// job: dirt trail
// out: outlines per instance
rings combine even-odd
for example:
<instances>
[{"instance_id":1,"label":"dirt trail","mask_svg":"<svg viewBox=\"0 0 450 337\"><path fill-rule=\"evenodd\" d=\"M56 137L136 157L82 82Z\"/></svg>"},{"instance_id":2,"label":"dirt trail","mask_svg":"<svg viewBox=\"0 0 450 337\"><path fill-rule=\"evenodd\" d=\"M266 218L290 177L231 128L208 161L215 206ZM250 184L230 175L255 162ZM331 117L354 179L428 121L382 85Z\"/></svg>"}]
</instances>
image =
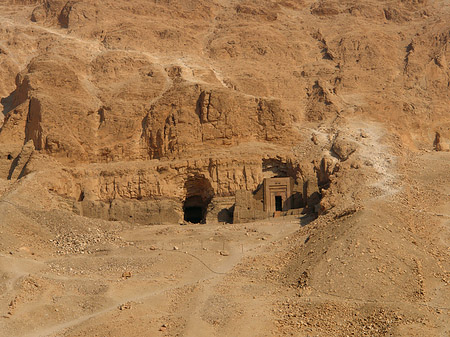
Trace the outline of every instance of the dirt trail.
<instances>
[{"instance_id":1,"label":"dirt trail","mask_svg":"<svg viewBox=\"0 0 450 337\"><path fill-rule=\"evenodd\" d=\"M267 239L263 240L256 240L245 235L246 229L242 228L238 232L241 239L237 239L235 229L230 232L233 236L224 235L223 240L227 241L226 254L222 255L217 253L205 251L192 251L192 247L188 245L183 250L163 250L151 251L146 254L132 254L119 250L105 256L104 258L120 259L124 258L131 263L135 260L145 259L147 256L151 259L157 255L163 265L167 266L167 270L152 270L152 274L164 272L159 277L163 282L154 283L155 279L142 273L129 279L139 283L120 286L120 291L108 297L108 305L96 311L54 324L41 322L41 328L34 327L26 332L17 334L17 336L35 337L54 336L68 336L86 326L106 321L125 303L133 303L138 306L144 306L150 311L164 315L168 311L160 307L158 298L164 298L184 289L194 286L201 290L190 307L189 314L186 318L186 326L185 335L192 336L208 335L208 331L213 332L214 328L204 321L201 314L207 308L209 299L214 295L217 285L221 283L237 265L250 256L256 256L264 249L282 238L289 235L298 229L298 220L294 219L286 223L280 222L273 224L269 222L250 224L244 228L258 228L256 233L262 232ZM101 277L88 273L83 277L78 276L74 277L61 275L47 266L56 266L65 270L79 264L89 268L94 267L95 261L88 257L81 257L76 260L66 257L55 259L51 259L46 262L33 262L41 268L46 267L44 275L37 270L28 269L19 274L15 275L14 282L24 275L42 280L48 289L54 288L53 293L58 288L58 284L72 284L77 281L80 286L101 283L118 289L117 277ZM146 229L127 233L127 240L139 240L139 246L150 245L143 238ZM21 296L20 285L15 286L11 284L4 300L17 296ZM216 230L216 226L202 226L192 229L200 231L200 235L211 235ZM37 312L46 305L48 300L45 295L39 302L33 301L33 311ZM175 271L183 260L189 266L189 271L184 275L177 275ZM24 267L29 262L22 258L9 257L8 261L13 261L13 265ZM10 323L20 317L20 302L16 311L5 323ZM169 235L166 242L158 242L160 246L170 246L174 241ZM169 275L169 283L165 281L163 275ZM179 236L176 240L187 240L183 236ZM149 228L152 233L158 228ZM181 261L169 267L177 260ZM175 275L172 282L170 275Z\"/></svg>"},{"instance_id":2,"label":"dirt trail","mask_svg":"<svg viewBox=\"0 0 450 337\"><path fill-rule=\"evenodd\" d=\"M193 306L188 317L186 318L187 322L184 336L217 336L216 331L213 325L205 321L203 313L208 311L210 300L218 294L218 287L229 274L225 273L209 280L208 282L203 283L200 295L195 297ZM231 259L227 262L228 267L226 268L227 272L231 271L233 267L247 259L261 254L264 249L278 241L288 236L298 229L298 220L291 222L278 222L278 230L274 233L272 228L272 235L271 239L262 241L262 244L257 244L246 248L245 252L242 254L238 243L231 249L230 254ZM269 307L272 305L271 301L268 299L265 305ZM249 302L249 308L244 309L244 311L251 311L252 304ZM222 265L221 270L224 270ZM273 227L277 225L276 223Z\"/></svg>"}]
</instances>

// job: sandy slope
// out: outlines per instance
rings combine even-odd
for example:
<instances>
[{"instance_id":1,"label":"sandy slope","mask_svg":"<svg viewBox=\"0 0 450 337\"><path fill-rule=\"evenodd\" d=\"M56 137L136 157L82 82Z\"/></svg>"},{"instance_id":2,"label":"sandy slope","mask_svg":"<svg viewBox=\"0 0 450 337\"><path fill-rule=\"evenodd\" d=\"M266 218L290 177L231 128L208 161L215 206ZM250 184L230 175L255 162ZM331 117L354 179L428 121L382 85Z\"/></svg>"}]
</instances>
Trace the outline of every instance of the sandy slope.
<instances>
[{"instance_id":1,"label":"sandy slope","mask_svg":"<svg viewBox=\"0 0 450 337\"><path fill-rule=\"evenodd\" d=\"M8 336L337 336L450 336L450 153L431 151L437 130L442 135L442 149L449 148L448 119L450 41L448 1L369 0L193 1L36 1L0 1L0 93L3 112L0 126L0 336ZM210 158L223 159L220 194L231 195L243 186L260 184L247 171L250 164L234 160L255 154L259 173L262 159L284 157L303 163L304 183L312 180L322 193L319 218L279 218L245 225L151 226L87 218L74 214L73 206L82 194L102 203L111 199L110 186L120 189L117 199L137 201L136 186L145 187L148 198L185 198L182 182L187 171L209 169ZM145 172L147 185L136 183L136 171ZM167 174L161 188L157 170Z\"/></svg>"},{"instance_id":2,"label":"sandy slope","mask_svg":"<svg viewBox=\"0 0 450 337\"><path fill-rule=\"evenodd\" d=\"M376 196L364 202L360 210L339 214L325 215L301 227L297 218L277 219L245 225L156 226L152 227L132 226L125 223L106 224L89 219L89 234L76 231L85 219L60 211L29 215L35 222L48 224L44 228L59 224L58 234L68 230L65 240L55 233L49 234L47 242L30 248L24 245L32 237L15 235L11 240L23 240L24 246L11 252L2 250L2 336L141 336L145 335L186 336L278 336L282 335L319 336L367 335L372 336L445 336L449 334L449 237L448 190L450 156L446 153L428 153L406 155L397 166L401 181L398 193L390 196ZM85 244L86 239L102 227L102 236ZM2 218L14 207L2 202ZM14 219L18 224L24 220L15 212Z\"/></svg>"}]
</instances>

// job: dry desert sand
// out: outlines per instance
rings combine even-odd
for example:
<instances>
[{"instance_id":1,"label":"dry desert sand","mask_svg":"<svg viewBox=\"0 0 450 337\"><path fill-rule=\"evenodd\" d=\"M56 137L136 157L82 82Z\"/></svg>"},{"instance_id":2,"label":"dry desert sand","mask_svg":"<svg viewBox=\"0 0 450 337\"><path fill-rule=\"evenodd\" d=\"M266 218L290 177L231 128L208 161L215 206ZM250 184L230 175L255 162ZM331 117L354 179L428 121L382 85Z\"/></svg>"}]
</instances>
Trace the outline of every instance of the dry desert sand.
<instances>
[{"instance_id":1,"label":"dry desert sand","mask_svg":"<svg viewBox=\"0 0 450 337\"><path fill-rule=\"evenodd\" d=\"M45 0L0 0L0 309L0 337L243 336L450 336L450 1L435 0ZM265 217L259 195L264 178L290 177L294 210ZM191 223L193 211L200 211L201 224Z\"/></svg>"}]
</instances>

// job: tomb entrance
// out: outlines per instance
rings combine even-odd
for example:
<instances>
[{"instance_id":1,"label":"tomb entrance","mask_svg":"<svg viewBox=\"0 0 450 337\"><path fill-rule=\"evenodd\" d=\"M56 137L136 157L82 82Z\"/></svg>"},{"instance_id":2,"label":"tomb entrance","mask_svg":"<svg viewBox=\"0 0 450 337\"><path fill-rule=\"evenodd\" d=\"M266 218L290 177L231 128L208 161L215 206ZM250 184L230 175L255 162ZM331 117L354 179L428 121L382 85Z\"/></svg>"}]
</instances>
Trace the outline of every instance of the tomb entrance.
<instances>
[{"instance_id":1,"label":"tomb entrance","mask_svg":"<svg viewBox=\"0 0 450 337\"><path fill-rule=\"evenodd\" d=\"M201 223L205 220L208 203L204 202L200 196L191 196L185 200L183 208L184 214L184 220L193 223Z\"/></svg>"},{"instance_id":2,"label":"tomb entrance","mask_svg":"<svg viewBox=\"0 0 450 337\"><path fill-rule=\"evenodd\" d=\"M211 200L214 195L214 191L208 179L201 175L195 175L193 176L189 176L184 185L186 193L186 197L183 206L184 220L188 222L195 223L206 223L206 218L208 206Z\"/></svg>"},{"instance_id":3,"label":"tomb entrance","mask_svg":"<svg viewBox=\"0 0 450 337\"><path fill-rule=\"evenodd\" d=\"M292 208L292 185L293 183L291 177L281 177L277 178L266 178L264 181L264 208L267 214L271 215L276 212L286 211Z\"/></svg>"}]
</instances>

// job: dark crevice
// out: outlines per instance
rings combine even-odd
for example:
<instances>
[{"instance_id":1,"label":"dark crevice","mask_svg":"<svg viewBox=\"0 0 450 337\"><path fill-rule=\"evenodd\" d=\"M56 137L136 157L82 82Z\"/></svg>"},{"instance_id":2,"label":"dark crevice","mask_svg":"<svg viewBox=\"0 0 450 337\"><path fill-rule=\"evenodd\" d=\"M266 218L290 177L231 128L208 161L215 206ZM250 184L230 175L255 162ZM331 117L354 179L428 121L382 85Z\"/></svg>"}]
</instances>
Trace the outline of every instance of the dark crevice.
<instances>
[{"instance_id":1,"label":"dark crevice","mask_svg":"<svg viewBox=\"0 0 450 337\"><path fill-rule=\"evenodd\" d=\"M10 167L7 179L10 180L11 180L13 173L17 166L19 161L20 156L17 156L13 161Z\"/></svg>"},{"instance_id":2,"label":"dark crevice","mask_svg":"<svg viewBox=\"0 0 450 337\"><path fill-rule=\"evenodd\" d=\"M9 111L13 110L17 105L15 107L14 102L14 97L17 91L16 89L15 91L11 92L9 96L7 97L1 98L1 100L0 101L3 107L2 112L5 117L7 115Z\"/></svg>"}]
</instances>

